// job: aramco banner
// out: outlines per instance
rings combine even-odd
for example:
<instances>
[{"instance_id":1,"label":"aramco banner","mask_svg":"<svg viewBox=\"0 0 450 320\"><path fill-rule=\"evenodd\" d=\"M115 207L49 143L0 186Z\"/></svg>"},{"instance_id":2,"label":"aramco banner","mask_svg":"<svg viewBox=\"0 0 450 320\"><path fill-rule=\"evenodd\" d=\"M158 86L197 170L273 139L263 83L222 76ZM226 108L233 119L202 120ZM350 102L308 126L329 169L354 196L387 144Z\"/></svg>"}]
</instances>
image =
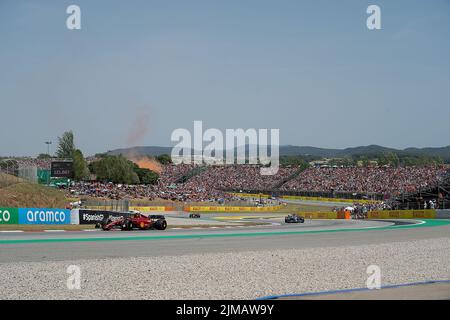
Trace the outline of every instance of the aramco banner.
<instances>
[{"instance_id":1,"label":"aramco banner","mask_svg":"<svg viewBox=\"0 0 450 320\"><path fill-rule=\"evenodd\" d=\"M16 208L0 208L0 224L18 224L18 209Z\"/></svg>"},{"instance_id":2,"label":"aramco banner","mask_svg":"<svg viewBox=\"0 0 450 320\"><path fill-rule=\"evenodd\" d=\"M70 210L63 209L41 208L18 208L18 220L19 224L70 224Z\"/></svg>"}]
</instances>

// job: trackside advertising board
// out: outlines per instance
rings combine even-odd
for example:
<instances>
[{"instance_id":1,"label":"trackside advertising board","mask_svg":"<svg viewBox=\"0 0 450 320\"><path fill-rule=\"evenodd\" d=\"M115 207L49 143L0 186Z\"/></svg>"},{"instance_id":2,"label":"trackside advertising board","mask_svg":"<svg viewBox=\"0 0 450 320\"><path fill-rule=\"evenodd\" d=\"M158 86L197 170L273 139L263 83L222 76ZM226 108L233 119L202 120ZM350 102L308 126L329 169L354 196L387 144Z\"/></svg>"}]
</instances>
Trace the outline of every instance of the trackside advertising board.
<instances>
[{"instance_id":1,"label":"trackside advertising board","mask_svg":"<svg viewBox=\"0 0 450 320\"><path fill-rule=\"evenodd\" d=\"M61 209L43 208L19 208L18 210L19 224L70 224L70 210Z\"/></svg>"},{"instance_id":2,"label":"trackside advertising board","mask_svg":"<svg viewBox=\"0 0 450 320\"><path fill-rule=\"evenodd\" d=\"M129 210L136 210L142 212L152 212L171 211L170 208L171 207L160 206L131 206L130 205Z\"/></svg>"},{"instance_id":3,"label":"trackside advertising board","mask_svg":"<svg viewBox=\"0 0 450 320\"><path fill-rule=\"evenodd\" d=\"M0 208L0 224L18 224L18 209L16 208Z\"/></svg>"},{"instance_id":4,"label":"trackside advertising board","mask_svg":"<svg viewBox=\"0 0 450 320\"><path fill-rule=\"evenodd\" d=\"M392 218L399 219L404 219L427 218L432 219L436 218L436 210L432 209L426 210L392 210L370 211L368 214L368 219L388 219Z\"/></svg>"},{"instance_id":5,"label":"trackside advertising board","mask_svg":"<svg viewBox=\"0 0 450 320\"><path fill-rule=\"evenodd\" d=\"M109 219L113 220L125 218L130 216L130 214L129 213L125 213L109 211L93 210L88 210L80 209L78 210L79 214L78 224L94 224L99 223L106 219Z\"/></svg>"},{"instance_id":6,"label":"trackside advertising board","mask_svg":"<svg viewBox=\"0 0 450 320\"><path fill-rule=\"evenodd\" d=\"M280 210L284 207L280 205L275 205L277 206L257 207L250 207L220 206L190 206L184 207L184 211L191 212L267 212Z\"/></svg>"}]
</instances>

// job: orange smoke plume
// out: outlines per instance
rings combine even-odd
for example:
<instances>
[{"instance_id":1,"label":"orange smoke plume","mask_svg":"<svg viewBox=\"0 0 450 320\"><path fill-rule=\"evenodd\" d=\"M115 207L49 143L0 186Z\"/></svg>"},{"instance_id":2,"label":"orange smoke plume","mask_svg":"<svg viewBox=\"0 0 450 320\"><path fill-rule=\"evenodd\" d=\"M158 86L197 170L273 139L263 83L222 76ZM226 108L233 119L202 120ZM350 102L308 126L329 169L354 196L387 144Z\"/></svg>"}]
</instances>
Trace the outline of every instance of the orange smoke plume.
<instances>
[{"instance_id":1,"label":"orange smoke plume","mask_svg":"<svg viewBox=\"0 0 450 320\"><path fill-rule=\"evenodd\" d=\"M132 158L128 160L130 160L137 164L141 169L148 169L157 173L160 174L162 170L162 167L160 163L153 159L147 157L144 157L140 158Z\"/></svg>"},{"instance_id":2,"label":"orange smoke plume","mask_svg":"<svg viewBox=\"0 0 450 320\"><path fill-rule=\"evenodd\" d=\"M142 141L145 136L149 130L150 120L150 115L146 109L140 107L137 111L136 116L131 123L132 125L126 136L126 142L128 146L133 146ZM129 160L133 162L143 169L148 169L161 174L162 169L162 165L154 159L144 156L136 155L134 151L130 149L125 156Z\"/></svg>"},{"instance_id":3,"label":"orange smoke plume","mask_svg":"<svg viewBox=\"0 0 450 320\"><path fill-rule=\"evenodd\" d=\"M127 135L126 142L129 145L133 145L142 140L145 136L148 131L150 122L150 117L149 113L145 110L143 109L139 109L136 116L132 122L132 126L129 131Z\"/></svg>"}]
</instances>

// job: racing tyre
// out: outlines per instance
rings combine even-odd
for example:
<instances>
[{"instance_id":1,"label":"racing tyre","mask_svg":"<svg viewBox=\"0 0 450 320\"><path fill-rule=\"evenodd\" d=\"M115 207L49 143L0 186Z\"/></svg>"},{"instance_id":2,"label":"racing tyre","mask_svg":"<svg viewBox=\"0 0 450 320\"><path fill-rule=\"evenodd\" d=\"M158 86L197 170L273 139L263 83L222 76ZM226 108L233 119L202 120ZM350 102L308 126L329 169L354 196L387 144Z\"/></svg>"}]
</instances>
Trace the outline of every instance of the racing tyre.
<instances>
[{"instance_id":1,"label":"racing tyre","mask_svg":"<svg viewBox=\"0 0 450 320\"><path fill-rule=\"evenodd\" d=\"M167 224L166 220L159 220L155 222L155 228L158 230L165 230L167 228Z\"/></svg>"},{"instance_id":2,"label":"racing tyre","mask_svg":"<svg viewBox=\"0 0 450 320\"><path fill-rule=\"evenodd\" d=\"M101 226L102 230L107 231L110 229L106 226L112 222L111 219L106 220L108 221L103 221L101 224Z\"/></svg>"},{"instance_id":3,"label":"racing tyre","mask_svg":"<svg viewBox=\"0 0 450 320\"><path fill-rule=\"evenodd\" d=\"M132 228L132 224L130 220L125 220L122 225L122 230L127 231L131 230Z\"/></svg>"}]
</instances>

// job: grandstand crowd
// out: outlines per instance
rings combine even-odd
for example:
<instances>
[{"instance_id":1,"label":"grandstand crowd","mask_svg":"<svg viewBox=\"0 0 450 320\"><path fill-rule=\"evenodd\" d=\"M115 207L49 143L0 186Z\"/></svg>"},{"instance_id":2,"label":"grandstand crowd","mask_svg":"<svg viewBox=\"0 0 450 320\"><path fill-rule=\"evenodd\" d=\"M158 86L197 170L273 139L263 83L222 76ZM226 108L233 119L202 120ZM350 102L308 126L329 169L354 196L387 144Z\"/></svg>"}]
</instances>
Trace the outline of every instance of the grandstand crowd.
<instances>
[{"instance_id":1,"label":"grandstand crowd","mask_svg":"<svg viewBox=\"0 0 450 320\"><path fill-rule=\"evenodd\" d=\"M75 182L69 189L72 195L114 199L123 199L128 198L153 200L158 199L186 201L219 201L230 200L234 198L224 190L238 191L243 190L269 190L327 192L340 191L338 192L373 193L393 196L405 193L413 193L436 185L450 175L450 171L448 167L440 165L397 167L381 166L357 167L311 167L301 171L297 166L280 167L276 175L260 175L260 165L234 165L210 166L199 169L198 165L191 164L169 165L164 165L156 185L127 185L96 181ZM11 172L18 169L34 166L40 169L50 169L51 159L39 159L25 158L9 161L7 170Z\"/></svg>"},{"instance_id":2,"label":"grandstand crowd","mask_svg":"<svg viewBox=\"0 0 450 320\"><path fill-rule=\"evenodd\" d=\"M407 167L358 167L336 168L309 168L296 175L298 168L294 167L281 168L275 176L264 176L259 174L260 166L256 165L242 165L212 166L180 183L180 179L196 168L196 165L165 165L160 175L157 185L149 185L129 186L95 182L84 182L76 184L72 189L74 194L117 199L128 197L135 198L162 199L186 201L216 201L220 199L228 200L233 197L223 190L272 190L277 189L289 191L342 191L362 193L373 193L395 195L411 192L416 192L420 189L434 186L449 175L449 169L443 166Z\"/></svg>"},{"instance_id":3,"label":"grandstand crowd","mask_svg":"<svg viewBox=\"0 0 450 320\"><path fill-rule=\"evenodd\" d=\"M364 193L375 193L395 195L406 193L413 193L425 188L435 185L444 178L449 170L442 166L425 166L423 167L354 167L332 168L310 168L306 170L299 175L282 186L281 190L320 191L340 191Z\"/></svg>"}]
</instances>

